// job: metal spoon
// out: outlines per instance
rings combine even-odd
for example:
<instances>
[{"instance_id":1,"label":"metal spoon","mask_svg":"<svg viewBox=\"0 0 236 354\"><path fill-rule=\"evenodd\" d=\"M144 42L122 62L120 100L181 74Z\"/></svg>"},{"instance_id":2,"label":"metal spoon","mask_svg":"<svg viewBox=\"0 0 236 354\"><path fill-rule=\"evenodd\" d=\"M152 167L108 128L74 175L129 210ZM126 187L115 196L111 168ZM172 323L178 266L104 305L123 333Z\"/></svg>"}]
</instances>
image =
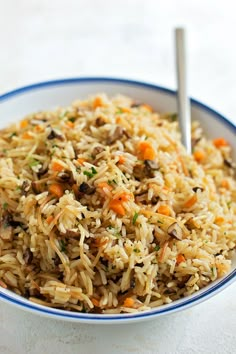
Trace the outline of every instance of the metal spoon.
<instances>
[{"instance_id":1,"label":"metal spoon","mask_svg":"<svg viewBox=\"0 0 236 354\"><path fill-rule=\"evenodd\" d=\"M185 36L185 30L182 28L176 28L175 31L176 58L177 85L178 85L177 95L178 103L178 116L181 134L181 138L182 142L186 149L189 154L191 154L191 124L190 105L190 101L187 95L186 64Z\"/></svg>"}]
</instances>

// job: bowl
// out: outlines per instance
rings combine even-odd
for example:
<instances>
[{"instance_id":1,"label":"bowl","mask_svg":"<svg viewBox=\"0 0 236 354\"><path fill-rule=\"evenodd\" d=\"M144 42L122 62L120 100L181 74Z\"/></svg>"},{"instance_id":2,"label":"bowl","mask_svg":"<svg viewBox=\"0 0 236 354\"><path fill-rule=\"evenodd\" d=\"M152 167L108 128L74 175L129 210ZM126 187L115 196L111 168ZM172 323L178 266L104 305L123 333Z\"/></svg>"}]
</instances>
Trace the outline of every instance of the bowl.
<instances>
[{"instance_id":1,"label":"bowl","mask_svg":"<svg viewBox=\"0 0 236 354\"><path fill-rule=\"evenodd\" d=\"M144 82L113 78L94 78L73 78L43 82L20 88L4 94L0 96L0 129L10 123L22 118L26 114L42 110L50 109L69 104L74 100L78 98L85 98L89 95L104 92L109 95L113 95L118 93L130 96L136 100L149 104L156 110L160 112L171 112L176 111L176 93L168 89ZM192 295L148 311L132 314L103 315L99 314L88 314L72 312L47 307L33 303L26 299L6 289L0 288L0 299L8 303L35 314L43 315L55 319L60 319L66 321L99 324L110 324L134 322L146 320L180 311L190 307L208 299L224 289L236 279L236 256L235 254L231 271L226 275L210 284ZM236 126L220 114L207 106L193 99L191 101L191 110L192 118L200 121L207 136L210 138L221 136L225 137L233 146L234 156L236 160L236 142L235 138L236 130Z\"/></svg>"}]
</instances>

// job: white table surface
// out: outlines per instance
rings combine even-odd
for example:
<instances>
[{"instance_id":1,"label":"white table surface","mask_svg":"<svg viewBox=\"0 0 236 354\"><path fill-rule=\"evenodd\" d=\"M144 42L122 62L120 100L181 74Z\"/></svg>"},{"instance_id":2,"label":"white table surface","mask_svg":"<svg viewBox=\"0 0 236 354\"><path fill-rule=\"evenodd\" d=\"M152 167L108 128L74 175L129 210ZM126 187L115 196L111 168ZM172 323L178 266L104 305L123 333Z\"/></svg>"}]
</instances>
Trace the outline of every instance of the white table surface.
<instances>
[{"instance_id":1,"label":"white table surface","mask_svg":"<svg viewBox=\"0 0 236 354\"><path fill-rule=\"evenodd\" d=\"M172 28L177 25L183 25L188 28L189 64L189 91L191 95L215 108L236 123L236 53L235 38L236 26L234 1L198 0L167 0L163 1L155 0L83 0L49 0L0 0L0 94L10 89L34 82L63 77L94 75L119 76L150 81L175 89L173 38ZM222 293L204 303L180 313L139 324L112 326L99 326L64 323L38 317L2 303L0 305L0 354L22 353L49 354L57 353L106 354L150 353L173 354L178 353L189 354L236 353L236 300L236 284L233 284Z\"/></svg>"}]
</instances>

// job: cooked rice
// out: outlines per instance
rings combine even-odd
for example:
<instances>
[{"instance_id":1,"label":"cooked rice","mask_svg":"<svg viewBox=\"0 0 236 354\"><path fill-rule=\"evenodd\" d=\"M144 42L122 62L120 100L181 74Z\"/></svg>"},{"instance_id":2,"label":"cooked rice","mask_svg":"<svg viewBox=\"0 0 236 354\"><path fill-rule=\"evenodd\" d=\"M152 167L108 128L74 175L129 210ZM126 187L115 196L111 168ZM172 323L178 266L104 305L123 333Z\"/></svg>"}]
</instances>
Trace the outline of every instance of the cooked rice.
<instances>
[{"instance_id":1,"label":"cooked rice","mask_svg":"<svg viewBox=\"0 0 236 354\"><path fill-rule=\"evenodd\" d=\"M234 166L231 160L231 146L224 140L219 144L204 137L199 123L194 122L192 128L194 155L188 155L181 144L175 115L154 113L148 105L134 103L130 98L119 96L110 99L105 95L98 95L85 101L77 101L65 109L60 108L52 112L42 112L29 115L23 120L0 132L0 194L1 198L0 215L0 286L7 288L39 304L74 311L105 313L137 312L165 304L194 293L211 282L224 275L230 270L232 253L235 248L236 234L236 183L234 179Z\"/></svg>"}]
</instances>

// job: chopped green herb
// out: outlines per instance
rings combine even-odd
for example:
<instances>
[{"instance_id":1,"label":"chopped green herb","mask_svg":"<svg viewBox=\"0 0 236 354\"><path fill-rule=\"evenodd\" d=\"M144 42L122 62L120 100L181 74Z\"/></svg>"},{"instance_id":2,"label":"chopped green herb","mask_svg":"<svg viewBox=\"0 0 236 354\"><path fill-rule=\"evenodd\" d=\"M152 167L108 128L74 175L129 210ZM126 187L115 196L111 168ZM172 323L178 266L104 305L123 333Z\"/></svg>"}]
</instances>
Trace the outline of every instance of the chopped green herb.
<instances>
[{"instance_id":1,"label":"chopped green herb","mask_svg":"<svg viewBox=\"0 0 236 354\"><path fill-rule=\"evenodd\" d=\"M121 235L118 229L114 227L111 225L110 224L107 228L107 230L111 231L112 230L111 234L117 238L120 238L121 236Z\"/></svg>"},{"instance_id":2,"label":"chopped green herb","mask_svg":"<svg viewBox=\"0 0 236 354\"><path fill-rule=\"evenodd\" d=\"M5 211L8 207L8 203L4 202L3 204L3 208Z\"/></svg>"},{"instance_id":3,"label":"chopped green herb","mask_svg":"<svg viewBox=\"0 0 236 354\"><path fill-rule=\"evenodd\" d=\"M157 220L157 223L162 224L163 224L163 222L159 220Z\"/></svg>"},{"instance_id":4,"label":"chopped green herb","mask_svg":"<svg viewBox=\"0 0 236 354\"><path fill-rule=\"evenodd\" d=\"M133 218L132 222L134 226L136 222L139 215L136 211L133 217Z\"/></svg>"},{"instance_id":5,"label":"chopped green herb","mask_svg":"<svg viewBox=\"0 0 236 354\"><path fill-rule=\"evenodd\" d=\"M70 122L74 123L76 119L75 117L72 117L68 119Z\"/></svg>"},{"instance_id":6,"label":"chopped green herb","mask_svg":"<svg viewBox=\"0 0 236 354\"><path fill-rule=\"evenodd\" d=\"M17 191L21 190L21 188L22 187L18 186L16 188Z\"/></svg>"},{"instance_id":7,"label":"chopped green herb","mask_svg":"<svg viewBox=\"0 0 236 354\"><path fill-rule=\"evenodd\" d=\"M83 306L81 312L83 313L87 313L88 312L84 305Z\"/></svg>"},{"instance_id":8,"label":"chopped green herb","mask_svg":"<svg viewBox=\"0 0 236 354\"><path fill-rule=\"evenodd\" d=\"M84 172L82 173L90 178L92 178L96 173L97 175L97 172L95 168L93 167L91 167L91 171L93 172L86 171L82 171Z\"/></svg>"},{"instance_id":9,"label":"chopped green herb","mask_svg":"<svg viewBox=\"0 0 236 354\"><path fill-rule=\"evenodd\" d=\"M61 251L64 252L66 251L66 244L64 240L62 240L60 241Z\"/></svg>"},{"instance_id":10,"label":"chopped green herb","mask_svg":"<svg viewBox=\"0 0 236 354\"><path fill-rule=\"evenodd\" d=\"M161 246L157 245L154 247L154 251L157 251L155 252L159 251L160 247Z\"/></svg>"},{"instance_id":11,"label":"chopped green herb","mask_svg":"<svg viewBox=\"0 0 236 354\"><path fill-rule=\"evenodd\" d=\"M11 138L17 135L16 132L14 132L8 137Z\"/></svg>"},{"instance_id":12,"label":"chopped green herb","mask_svg":"<svg viewBox=\"0 0 236 354\"><path fill-rule=\"evenodd\" d=\"M139 253L140 251L140 250L136 248L132 250L136 253Z\"/></svg>"},{"instance_id":13,"label":"chopped green herb","mask_svg":"<svg viewBox=\"0 0 236 354\"><path fill-rule=\"evenodd\" d=\"M147 137L146 135L144 140L147 140L148 139L148 135Z\"/></svg>"},{"instance_id":14,"label":"chopped green herb","mask_svg":"<svg viewBox=\"0 0 236 354\"><path fill-rule=\"evenodd\" d=\"M230 200L228 203L227 201L227 205L229 209L230 208L232 203Z\"/></svg>"},{"instance_id":15,"label":"chopped green herb","mask_svg":"<svg viewBox=\"0 0 236 354\"><path fill-rule=\"evenodd\" d=\"M169 115L169 119L172 121L177 121L178 116L177 113L174 113Z\"/></svg>"},{"instance_id":16,"label":"chopped green herb","mask_svg":"<svg viewBox=\"0 0 236 354\"><path fill-rule=\"evenodd\" d=\"M82 171L84 172L82 173L90 178L94 177L93 176L93 173L92 173L88 171Z\"/></svg>"},{"instance_id":17,"label":"chopped green herb","mask_svg":"<svg viewBox=\"0 0 236 354\"><path fill-rule=\"evenodd\" d=\"M122 109L118 107L116 113L117 114L122 114L123 112L123 110Z\"/></svg>"},{"instance_id":18,"label":"chopped green herb","mask_svg":"<svg viewBox=\"0 0 236 354\"><path fill-rule=\"evenodd\" d=\"M108 184L110 185L115 184L117 185L118 184L116 180L114 179L112 180L108 180Z\"/></svg>"},{"instance_id":19,"label":"chopped green herb","mask_svg":"<svg viewBox=\"0 0 236 354\"><path fill-rule=\"evenodd\" d=\"M7 149L3 149L3 151L2 149L3 153L7 153Z\"/></svg>"},{"instance_id":20,"label":"chopped green herb","mask_svg":"<svg viewBox=\"0 0 236 354\"><path fill-rule=\"evenodd\" d=\"M32 167L37 166L40 162L37 160L33 159L29 162L29 166Z\"/></svg>"}]
</instances>

